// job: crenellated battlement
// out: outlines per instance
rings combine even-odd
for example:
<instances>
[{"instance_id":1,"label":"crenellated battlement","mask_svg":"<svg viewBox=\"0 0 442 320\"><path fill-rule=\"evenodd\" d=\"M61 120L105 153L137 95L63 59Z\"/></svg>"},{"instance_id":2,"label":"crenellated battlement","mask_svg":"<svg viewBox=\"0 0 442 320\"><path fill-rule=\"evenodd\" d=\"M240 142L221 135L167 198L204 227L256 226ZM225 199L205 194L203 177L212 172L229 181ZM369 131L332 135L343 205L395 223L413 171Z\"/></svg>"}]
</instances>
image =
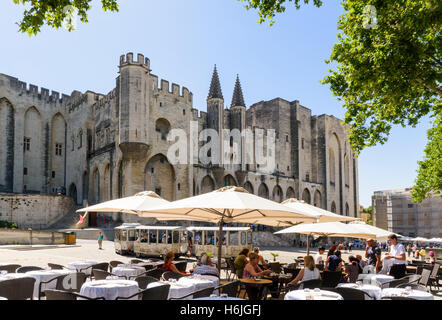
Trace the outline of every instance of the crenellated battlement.
<instances>
[{"instance_id":1,"label":"crenellated battlement","mask_svg":"<svg viewBox=\"0 0 442 320\"><path fill-rule=\"evenodd\" d=\"M25 82L21 81L17 78L2 74L0 74L4 76L9 80L10 88L15 91L43 101L47 103L61 105L66 102L72 97L68 96L70 95L62 94L60 98L60 93L54 90L50 91L49 89L41 87L41 88L33 84L29 84L29 85Z\"/></svg>"},{"instance_id":2,"label":"crenellated battlement","mask_svg":"<svg viewBox=\"0 0 442 320\"><path fill-rule=\"evenodd\" d=\"M103 108L107 105L116 97L117 91L116 89L112 89L107 95L101 95L101 96L96 103L94 103L92 107L94 111L97 111Z\"/></svg>"},{"instance_id":3,"label":"crenellated battlement","mask_svg":"<svg viewBox=\"0 0 442 320\"><path fill-rule=\"evenodd\" d=\"M150 74L153 84L153 89L154 93L160 93L167 96L174 97L179 101L188 104L193 104L193 93L191 92L185 87L180 88L179 84L173 83L170 91L170 85L168 80L161 79L159 83L159 77L153 74Z\"/></svg>"},{"instance_id":4,"label":"crenellated battlement","mask_svg":"<svg viewBox=\"0 0 442 320\"><path fill-rule=\"evenodd\" d=\"M141 66L147 68L150 72L150 62L149 58L145 58L143 54L138 54L137 56L137 60L134 60L134 56L132 52L130 52L125 55L121 55L120 58L120 67L122 67L130 65L136 65Z\"/></svg>"}]
</instances>

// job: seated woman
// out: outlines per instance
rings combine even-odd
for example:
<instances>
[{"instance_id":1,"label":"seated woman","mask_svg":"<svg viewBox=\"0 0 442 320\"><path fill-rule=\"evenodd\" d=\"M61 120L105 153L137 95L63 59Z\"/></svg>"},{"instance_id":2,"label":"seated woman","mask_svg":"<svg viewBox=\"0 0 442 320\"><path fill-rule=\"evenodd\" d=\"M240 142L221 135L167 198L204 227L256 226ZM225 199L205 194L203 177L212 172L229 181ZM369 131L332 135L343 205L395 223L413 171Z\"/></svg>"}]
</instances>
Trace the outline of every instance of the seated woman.
<instances>
[{"instance_id":1,"label":"seated woman","mask_svg":"<svg viewBox=\"0 0 442 320\"><path fill-rule=\"evenodd\" d=\"M359 260L353 256L350 256L349 259L349 264L345 266L345 271L347 274L346 278L348 282L355 283L357 280L360 273L362 273L362 269L359 263Z\"/></svg>"},{"instance_id":2,"label":"seated woman","mask_svg":"<svg viewBox=\"0 0 442 320\"><path fill-rule=\"evenodd\" d=\"M272 273L272 270L262 270L258 265L259 260L258 255L253 252L249 254L249 261L245 267L244 266L243 277L244 279L255 277ZM261 299L262 291L263 287L246 286L246 290L249 300L257 300Z\"/></svg>"},{"instance_id":3,"label":"seated woman","mask_svg":"<svg viewBox=\"0 0 442 320\"><path fill-rule=\"evenodd\" d=\"M198 265L193 272L193 274L210 275L216 276L219 277L219 273L217 268L213 265L211 259L208 255L204 253L201 257L200 261L202 265Z\"/></svg>"},{"instance_id":4,"label":"seated woman","mask_svg":"<svg viewBox=\"0 0 442 320\"><path fill-rule=\"evenodd\" d=\"M259 248L257 247L254 248L254 252L257 256L258 255L259 262L258 264L263 266L267 266L268 264L269 263L265 260L264 260L263 256L259 255Z\"/></svg>"},{"instance_id":5,"label":"seated woman","mask_svg":"<svg viewBox=\"0 0 442 320\"><path fill-rule=\"evenodd\" d=\"M247 256L249 254L249 250L248 248L244 248L239 254L235 260L234 263L235 271L238 278L242 278L243 274L244 267L249 263Z\"/></svg>"},{"instance_id":6,"label":"seated woman","mask_svg":"<svg viewBox=\"0 0 442 320\"><path fill-rule=\"evenodd\" d=\"M432 264L434 264L436 261L434 253L434 251L430 251L429 253L430 261L428 261Z\"/></svg>"},{"instance_id":7,"label":"seated woman","mask_svg":"<svg viewBox=\"0 0 442 320\"><path fill-rule=\"evenodd\" d=\"M341 253L338 251L337 251L332 255L330 255L327 259L325 271L341 271L342 269L342 264Z\"/></svg>"},{"instance_id":8,"label":"seated woman","mask_svg":"<svg viewBox=\"0 0 442 320\"><path fill-rule=\"evenodd\" d=\"M302 281L321 279L320 273L318 268L316 268L315 262L313 257L309 255L304 257L304 267L298 274L295 278L295 279L288 283L288 285L295 285Z\"/></svg>"},{"instance_id":9,"label":"seated woman","mask_svg":"<svg viewBox=\"0 0 442 320\"><path fill-rule=\"evenodd\" d=\"M173 272L178 273L185 276L189 276L191 274L187 274L189 273L179 271L173 263L174 257L174 252L171 251L167 253L164 260L164 264L161 267L163 271L169 271Z\"/></svg>"}]
</instances>

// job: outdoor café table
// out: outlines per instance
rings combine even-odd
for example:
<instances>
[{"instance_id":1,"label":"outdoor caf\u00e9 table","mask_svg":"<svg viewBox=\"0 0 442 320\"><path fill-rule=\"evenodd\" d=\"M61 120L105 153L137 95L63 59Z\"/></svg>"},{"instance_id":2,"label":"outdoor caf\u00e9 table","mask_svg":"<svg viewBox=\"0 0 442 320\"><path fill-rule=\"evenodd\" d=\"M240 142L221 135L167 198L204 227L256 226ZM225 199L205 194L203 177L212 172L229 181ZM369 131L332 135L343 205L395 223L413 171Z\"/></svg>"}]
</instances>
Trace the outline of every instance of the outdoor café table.
<instances>
[{"instance_id":1,"label":"outdoor caf\u00e9 table","mask_svg":"<svg viewBox=\"0 0 442 320\"><path fill-rule=\"evenodd\" d=\"M8 299L4 297L0 297L0 301L3 300L8 300Z\"/></svg>"},{"instance_id":2,"label":"outdoor caf\u00e9 table","mask_svg":"<svg viewBox=\"0 0 442 320\"><path fill-rule=\"evenodd\" d=\"M40 282L46 282L58 277L58 276L70 274L75 272L76 271L69 270L63 269L65 270L38 270L26 272L25 275L28 277L32 277L36 279L34 286L34 292L33 294L36 299L40 298L39 297L39 290ZM52 282L45 284L44 283L41 287L41 292L44 292L44 290L49 289L55 289L56 287L56 281L52 281Z\"/></svg>"},{"instance_id":3,"label":"outdoor caf\u00e9 table","mask_svg":"<svg viewBox=\"0 0 442 320\"><path fill-rule=\"evenodd\" d=\"M147 289L148 289L162 285L168 284L170 287L168 298L169 299L175 298L174 299L182 297L191 294L191 293L196 291L195 286L194 284L190 283L179 283L175 281L171 280L172 281L163 281L153 282L149 284L148 283ZM187 300L191 300L192 296L185 298Z\"/></svg>"},{"instance_id":4,"label":"outdoor caf\u00e9 table","mask_svg":"<svg viewBox=\"0 0 442 320\"><path fill-rule=\"evenodd\" d=\"M324 290L316 289L305 289L301 290L294 290L289 292L285 294L284 300L343 300L342 296L334 292Z\"/></svg>"},{"instance_id":5,"label":"outdoor caf\u00e9 table","mask_svg":"<svg viewBox=\"0 0 442 320\"><path fill-rule=\"evenodd\" d=\"M133 295L140 291L137 281L127 280L99 280L95 281L85 282L81 288L80 293L81 295L92 298L97 298L102 297L106 300L114 300L118 297L128 297ZM138 296L134 296L131 300L138 300Z\"/></svg>"},{"instance_id":6,"label":"outdoor caf\u00e9 table","mask_svg":"<svg viewBox=\"0 0 442 320\"><path fill-rule=\"evenodd\" d=\"M242 278L238 280L240 280L241 284L243 284L247 287L248 286L259 287L259 293L257 298L258 298L259 301L262 297L264 286L270 286L274 283L273 282L272 280L264 279L244 278Z\"/></svg>"},{"instance_id":7,"label":"outdoor caf\u00e9 table","mask_svg":"<svg viewBox=\"0 0 442 320\"><path fill-rule=\"evenodd\" d=\"M136 266L128 266L126 267L116 267L112 269L112 273L119 276L123 276L130 280L132 278L134 278L140 275L146 271L144 267Z\"/></svg>"},{"instance_id":8,"label":"outdoor caf\u00e9 table","mask_svg":"<svg viewBox=\"0 0 442 320\"><path fill-rule=\"evenodd\" d=\"M87 275L91 275L91 273L92 269L90 268L87 269L82 271L81 270L96 264L98 263L97 261L89 260L85 261L77 261L69 263L67 266L68 269L75 270L78 272L83 272Z\"/></svg>"},{"instance_id":9,"label":"outdoor caf\u00e9 table","mask_svg":"<svg viewBox=\"0 0 442 320\"><path fill-rule=\"evenodd\" d=\"M358 285L357 283L340 283L336 286L339 287L352 288L361 290L367 293L368 294L376 300L380 300L381 298L381 288L378 286L367 284ZM373 300L366 296L365 299L368 300Z\"/></svg>"},{"instance_id":10,"label":"outdoor caf\u00e9 table","mask_svg":"<svg viewBox=\"0 0 442 320\"><path fill-rule=\"evenodd\" d=\"M387 288L382 290L382 297L398 296L411 298L419 300L434 300L434 298L432 294L424 291L418 290L412 290L408 291L404 288Z\"/></svg>"},{"instance_id":11,"label":"outdoor caf\u00e9 table","mask_svg":"<svg viewBox=\"0 0 442 320\"><path fill-rule=\"evenodd\" d=\"M23 273L0 273L0 281L11 280L11 279L26 278L30 277L30 276Z\"/></svg>"},{"instance_id":12,"label":"outdoor caf\u00e9 table","mask_svg":"<svg viewBox=\"0 0 442 320\"><path fill-rule=\"evenodd\" d=\"M358 279L356 280L361 281L365 284L371 284L376 286L381 287L383 283L388 282L394 280L394 277L392 276L381 274L359 274Z\"/></svg>"},{"instance_id":13,"label":"outdoor caf\u00e9 table","mask_svg":"<svg viewBox=\"0 0 442 320\"><path fill-rule=\"evenodd\" d=\"M190 285L194 285L194 291L198 291L209 287L214 287L218 286L214 282L214 281L207 279L205 279L198 275L194 275L196 276L186 277L182 277L176 282L179 284ZM219 285L219 280L218 283Z\"/></svg>"}]
</instances>

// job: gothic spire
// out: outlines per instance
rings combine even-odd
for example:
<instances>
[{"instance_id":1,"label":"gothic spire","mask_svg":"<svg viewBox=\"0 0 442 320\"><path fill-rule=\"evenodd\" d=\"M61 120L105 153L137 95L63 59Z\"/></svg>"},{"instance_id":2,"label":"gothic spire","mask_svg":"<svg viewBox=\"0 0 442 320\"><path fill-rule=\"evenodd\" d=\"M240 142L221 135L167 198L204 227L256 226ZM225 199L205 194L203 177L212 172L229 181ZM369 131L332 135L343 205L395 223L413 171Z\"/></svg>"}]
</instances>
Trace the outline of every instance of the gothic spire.
<instances>
[{"instance_id":1,"label":"gothic spire","mask_svg":"<svg viewBox=\"0 0 442 320\"><path fill-rule=\"evenodd\" d=\"M245 104L242 91L240 82L239 77L239 75L237 75L236 81L233 94L231 106L244 106L245 108Z\"/></svg>"},{"instance_id":2,"label":"gothic spire","mask_svg":"<svg viewBox=\"0 0 442 320\"><path fill-rule=\"evenodd\" d=\"M221 92L221 87L217 71L216 66L217 65L215 65L212 77L208 99L213 98L218 98L223 99L222 90Z\"/></svg>"}]
</instances>

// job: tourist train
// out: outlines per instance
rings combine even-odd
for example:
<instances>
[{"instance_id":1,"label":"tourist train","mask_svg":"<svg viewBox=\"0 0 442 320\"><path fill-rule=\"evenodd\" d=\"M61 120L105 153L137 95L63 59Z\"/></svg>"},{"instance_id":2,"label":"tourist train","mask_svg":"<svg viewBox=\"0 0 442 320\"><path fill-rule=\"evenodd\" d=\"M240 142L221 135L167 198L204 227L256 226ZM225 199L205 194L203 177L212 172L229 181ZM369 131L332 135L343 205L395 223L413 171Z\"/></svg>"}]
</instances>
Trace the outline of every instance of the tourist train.
<instances>
[{"instance_id":1,"label":"tourist train","mask_svg":"<svg viewBox=\"0 0 442 320\"><path fill-rule=\"evenodd\" d=\"M127 223L115 228L115 250L117 254L126 255L134 255L137 257L147 257L162 256L172 250L176 256L199 256L203 253L209 252L216 256L218 253L218 247L219 227L199 227L193 226L189 227L175 226L146 226L135 223ZM222 257L233 257L238 255L240 251L244 248L252 249L252 229L249 227L223 227L223 234Z\"/></svg>"}]
</instances>

